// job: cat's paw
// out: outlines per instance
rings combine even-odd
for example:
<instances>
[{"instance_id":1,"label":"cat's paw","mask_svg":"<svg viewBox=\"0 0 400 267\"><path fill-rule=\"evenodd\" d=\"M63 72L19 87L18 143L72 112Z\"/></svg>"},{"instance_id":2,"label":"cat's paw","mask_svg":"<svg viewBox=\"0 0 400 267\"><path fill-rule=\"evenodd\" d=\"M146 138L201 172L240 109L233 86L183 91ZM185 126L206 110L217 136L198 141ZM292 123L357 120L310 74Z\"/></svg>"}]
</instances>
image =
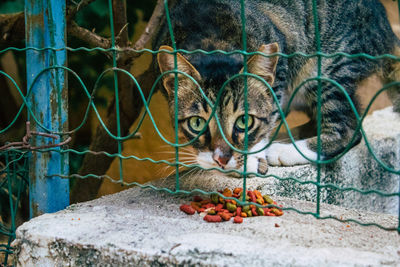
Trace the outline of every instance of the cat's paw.
<instances>
[{"instance_id":1,"label":"cat's paw","mask_svg":"<svg viewBox=\"0 0 400 267\"><path fill-rule=\"evenodd\" d=\"M266 153L266 157L269 165L276 166L289 166L306 164L310 162L300 154L296 149L293 144L274 143L267 149ZM296 145L303 154L312 160L317 160L317 153L313 151L308 148L306 140L302 140L300 141L296 141Z\"/></svg>"},{"instance_id":2,"label":"cat's paw","mask_svg":"<svg viewBox=\"0 0 400 267\"><path fill-rule=\"evenodd\" d=\"M268 161L264 158L259 158L258 161L258 166L257 173L264 175L267 173L268 169Z\"/></svg>"}]
</instances>

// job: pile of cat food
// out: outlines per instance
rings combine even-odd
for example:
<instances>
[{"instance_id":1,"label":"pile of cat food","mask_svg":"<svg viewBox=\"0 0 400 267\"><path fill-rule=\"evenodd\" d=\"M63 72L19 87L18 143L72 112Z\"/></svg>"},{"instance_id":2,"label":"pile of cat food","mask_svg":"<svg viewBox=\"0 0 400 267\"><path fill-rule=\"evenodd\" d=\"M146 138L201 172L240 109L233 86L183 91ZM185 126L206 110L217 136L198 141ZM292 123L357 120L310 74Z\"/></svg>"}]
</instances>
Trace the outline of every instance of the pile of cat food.
<instances>
[{"instance_id":1,"label":"pile of cat food","mask_svg":"<svg viewBox=\"0 0 400 267\"><path fill-rule=\"evenodd\" d=\"M194 196L193 200L190 204L184 204L180 206L180 210L190 215L197 213L204 215L203 219L208 222L218 222L229 221L232 217L234 223L243 223L243 218L257 216L279 216L283 215L283 211L279 208L273 207L267 208L268 205L276 205L278 204L267 195L263 195L257 190L249 191L251 190L246 190L246 201L248 201L259 204L266 207L258 207L252 204L242 206L232 199L225 199L216 194L212 194L209 199L204 199L199 196ZM231 197L242 200L243 198L243 188L236 188L232 191L227 188L222 191L218 191L225 197Z\"/></svg>"}]
</instances>

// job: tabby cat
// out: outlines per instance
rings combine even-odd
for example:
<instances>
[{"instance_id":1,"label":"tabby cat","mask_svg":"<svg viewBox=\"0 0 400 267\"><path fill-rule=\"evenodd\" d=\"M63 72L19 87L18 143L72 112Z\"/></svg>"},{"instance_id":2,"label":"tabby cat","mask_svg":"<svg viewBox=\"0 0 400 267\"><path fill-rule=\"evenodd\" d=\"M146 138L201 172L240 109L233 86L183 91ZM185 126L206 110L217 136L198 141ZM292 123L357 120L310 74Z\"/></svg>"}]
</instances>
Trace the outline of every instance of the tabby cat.
<instances>
[{"instance_id":1,"label":"tabby cat","mask_svg":"<svg viewBox=\"0 0 400 267\"><path fill-rule=\"evenodd\" d=\"M177 53L178 70L186 74L177 74L178 90L178 112L179 132L181 140L192 140L205 128L205 132L191 145L196 149L195 161L205 168L218 167L228 170L243 170L243 155L234 150L226 143L219 130L215 117L206 124L211 115L212 109L200 92L198 84L212 103L216 105L216 114L226 139L236 148L243 149L246 124L245 115L244 76L238 76L228 82L217 104L217 96L223 84L235 75L243 72L243 55L236 53L229 55L218 53L207 55L200 53L183 54ZM259 151L269 143L273 130L280 118L277 106L266 84L253 76L258 76L272 87L281 107L285 110L292 92L305 80L317 76L317 58L297 55L292 57L275 56L269 57L257 54L248 57L247 68L248 102L248 147L251 152L260 151L248 156L247 172L266 173L265 159L269 165L283 165L287 166L308 163L307 159L300 155L291 143L273 143L264 150ZM399 41L392 31L383 6L378 0L317 0L321 49L326 54L341 52L352 54L366 53L374 56L389 53L399 55ZM268 55L280 52L287 54L301 52L311 54L317 52L311 0L246 0L245 4L247 47L247 52L258 51ZM240 1L226 0L181 0L170 7L170 15L177 49L193 50L198 49L209 51L218 49L228 51L242 49L242 38L240 12ZM360 134L355 132L357 121L344 93L332 83L322 80L321 131L322 159L333 157L345 149L353 135L357 136L352 146L360 141ZM400 78L400 64L389 60L370 60L362 57L352 58L336 56L322 59L322 75L337 82L343 86L358 109L358 103L354 92L360 82L373 74L378 73L386 83ZM318 81L311 80L302 85L289 109L304 111L311 120L309 125L316 125ZM315 129L312 137L296 141L297 147L311 160L317 160L317 139ZM154 49L173 51L167 24L163 23L154 42ZM169 102L171 116L174 121L174 96L175 74L169 73L163 76L162 83ZM159 52L155 61L161 74L174 69L174 57L173 53ZM393 99L399 104L399 96L393 93Z\"/></svg>"}]
</instances>

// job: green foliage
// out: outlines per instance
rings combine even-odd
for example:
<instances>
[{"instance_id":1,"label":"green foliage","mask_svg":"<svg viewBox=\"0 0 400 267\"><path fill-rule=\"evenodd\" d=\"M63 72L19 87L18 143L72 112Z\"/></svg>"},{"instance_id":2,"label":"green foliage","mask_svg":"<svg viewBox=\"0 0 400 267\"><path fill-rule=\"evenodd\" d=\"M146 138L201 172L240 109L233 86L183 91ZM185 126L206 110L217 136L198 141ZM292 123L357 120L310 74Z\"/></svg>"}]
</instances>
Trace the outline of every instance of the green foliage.
<instances>
[{"instance_id":1,"label":"green foliage","mask_svg":"<svg viewBox=\"0 0 400 267\"><path fill-rule=\"evenodd\" d=\"M19 12L24 10L24 0L6 0L0 2L0 14L14 13Z\"/></svg>"}]
</instances>

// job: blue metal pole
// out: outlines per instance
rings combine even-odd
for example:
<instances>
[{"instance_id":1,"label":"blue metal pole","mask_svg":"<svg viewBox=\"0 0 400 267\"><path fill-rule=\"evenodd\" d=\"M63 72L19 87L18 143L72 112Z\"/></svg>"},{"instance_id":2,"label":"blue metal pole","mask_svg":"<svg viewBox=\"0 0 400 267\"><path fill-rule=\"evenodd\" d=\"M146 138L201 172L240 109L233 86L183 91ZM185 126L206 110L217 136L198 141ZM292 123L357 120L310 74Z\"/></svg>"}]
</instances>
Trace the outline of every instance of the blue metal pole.
<instances>
[{"instance_id":1,"label":"blue metal pole","mask_svg":"<svg viewBox=\"0 0 400 267\"><path fill-rule=\"evenodd\" d=\"M29 48L26 52L27 85L29 89L35 78L42 70L51 66L66 66L65 34L65 15L66 7L65 0L25 0L25 18L26 46L38 48L50 47L62 50L47 50L37 51ZM45 152L35 151L31 153L29 170L30 180L29 191L30 199L30 216L34 217L44 213L55 212L64 208L69 205L69 181L56 175L69 175L68 154L62 154L57 151ZM45 72L33 85L29 98L29 104L36 119L51 131L59 132L68 130L67 104L68 96L66 74L64 70L58 69L53 69ZM51 138L35 136L31 143L37 147L55 142ZM32 116L28 116L35 131L45 132L32 118Z\"/></svg>"}]
</instances>

